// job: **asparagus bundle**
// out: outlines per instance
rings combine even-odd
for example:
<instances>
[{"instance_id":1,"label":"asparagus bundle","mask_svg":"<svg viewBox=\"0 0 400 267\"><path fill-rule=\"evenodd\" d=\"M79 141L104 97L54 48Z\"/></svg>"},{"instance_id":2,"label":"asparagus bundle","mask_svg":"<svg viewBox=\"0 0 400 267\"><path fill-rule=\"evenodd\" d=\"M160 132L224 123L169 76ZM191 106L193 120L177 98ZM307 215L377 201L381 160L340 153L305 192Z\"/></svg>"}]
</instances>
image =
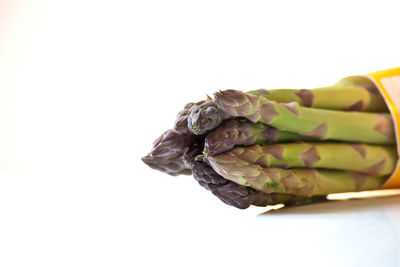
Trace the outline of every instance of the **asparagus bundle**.
<instances>
[{"instance_id":1,"label":"asparagus bundle","mask_svg":"<svg viewBox=\"0 0 400 267\"><path fill-rule=\"evenodd\" d=\"M356 85L343 82L331 87L298 90L292 89L258 90L246 92L235 90L228 90L216 92L213 100L209 97L202 101L186 104L183 110L178 113L173 129L167 131L154 142L151 152L142 160L151 167L174 176L191 173L200 185L211 192L226 204L243 209L251 205L264 206L277 204L294 205L322 200L331 193L379 189L394 170L397 160L393 123L383 99L372 82L364 81Z\"/></svg>"}]
</instances>

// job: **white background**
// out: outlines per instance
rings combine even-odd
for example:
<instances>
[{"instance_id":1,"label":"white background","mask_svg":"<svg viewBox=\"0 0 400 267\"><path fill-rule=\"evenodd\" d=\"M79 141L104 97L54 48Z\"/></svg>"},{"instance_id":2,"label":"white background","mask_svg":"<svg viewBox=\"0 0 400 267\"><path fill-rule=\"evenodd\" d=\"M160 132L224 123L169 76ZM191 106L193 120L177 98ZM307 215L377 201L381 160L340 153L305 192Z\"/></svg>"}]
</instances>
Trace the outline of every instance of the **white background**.
<instances>
[{"instance_id":1,"label":"white background","mask_svg":"<svg viewBox=\"0 0 400 267\"><path fill-rule=\"evenodd\" d=\"M276 264L306 266L399 266L398 210L392 202L362 202L355 209L339 206L339 211L327 214L320 209L315 216L296 216L294 211L275 216L256 216L266 208L251 208L243 211L225 205L197 184L191 176L170 177L147 167L139 160L151 149L151 143L164 131L172 127L176 114L187 102L200 100L217 90L231 88L247 90L262 88L307 88L330 85L344 77L400 65L400 7L397 1L90 1L0 0L0 266L256 266Z\"/></svg>"}]
</instances>

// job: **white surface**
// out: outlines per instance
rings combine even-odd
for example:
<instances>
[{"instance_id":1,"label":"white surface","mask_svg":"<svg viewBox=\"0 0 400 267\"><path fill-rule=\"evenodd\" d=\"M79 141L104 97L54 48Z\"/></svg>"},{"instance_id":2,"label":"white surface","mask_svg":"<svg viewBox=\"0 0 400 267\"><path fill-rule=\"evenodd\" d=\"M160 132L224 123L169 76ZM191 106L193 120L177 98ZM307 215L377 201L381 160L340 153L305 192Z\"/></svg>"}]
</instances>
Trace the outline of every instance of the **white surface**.
<instances>
[{"instance_id":1,"label":"white surface","mask_svg":"<svg viewBox=\"0 0 400 267\"><path fill-rule=\"evenodd\" d=\"M329 85L346 76L400 65L399 9L398 1L203 1L44 1L12 1L2 0L0 7L0 266L159 266L268 265L272 264L306 266L399 266L399 199L395 198L301 207L259 216L264 209L251 208L243 211L226 206L200 187L189 177L171 178L148 168L139 160L150 148L152 141L173 124L175 115L186 102L200 99L216 90L229 88L248 89L286 87L303 88Z\"/></svg>"}]
</instances>

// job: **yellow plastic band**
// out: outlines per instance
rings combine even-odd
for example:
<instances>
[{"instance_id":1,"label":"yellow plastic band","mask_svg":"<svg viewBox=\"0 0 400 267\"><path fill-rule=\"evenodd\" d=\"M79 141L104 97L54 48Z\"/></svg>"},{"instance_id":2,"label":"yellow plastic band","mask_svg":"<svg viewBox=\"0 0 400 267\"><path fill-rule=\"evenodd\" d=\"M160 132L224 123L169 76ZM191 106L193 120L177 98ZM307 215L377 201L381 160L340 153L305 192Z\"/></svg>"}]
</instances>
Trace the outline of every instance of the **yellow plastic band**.
<instances>
[{"instance_id":1,"label":"yellow plastic band","mask_svg":"<svg viewBox=\"0 0 400 267\"><path fill-rule=\"evenodd\" d=\"M400 67L394 68L375 72L367 74L365 77L369 78L378 88L385 99L390 112L394 120L395 131L396 135L397 151L400 158L400 137L399 133L400 129L400 116L399 112L400 106ZM395 170L391 176L387 181L382 188L387 189L400 188L400 169L399 162L398 160Z\"/></svg>"}]
</instances>

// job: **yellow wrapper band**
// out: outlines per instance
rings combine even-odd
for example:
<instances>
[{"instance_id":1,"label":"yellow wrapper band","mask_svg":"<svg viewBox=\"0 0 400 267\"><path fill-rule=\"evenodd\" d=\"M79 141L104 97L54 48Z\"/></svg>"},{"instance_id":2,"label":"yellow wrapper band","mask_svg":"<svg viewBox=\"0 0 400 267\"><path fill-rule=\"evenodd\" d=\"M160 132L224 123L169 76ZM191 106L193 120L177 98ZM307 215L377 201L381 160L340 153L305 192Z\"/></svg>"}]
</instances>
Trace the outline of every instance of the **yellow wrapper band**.
<instances>
[{"instance_id":1,"label":"yellow wrapper band","mask_svg":"<svg viewBox=\"0 0 400 267\"><path fill-rule=\"evenodd\" d=\"M400 67L394 68L371 73L365 76L373 81L383 96L388 106L390 112L393 118L395 128L397 149L398 155L400 155L400 137L399 133L400 129L400 116L399 112L400 106ZM385 184L384 183L383 189L400 188L400 174L399 161L398 161L394 172Z\"/></svg>"},{"instance_id":2,"label":"yellow wrapper band","mask_svg":"<svg viewBox=\"0 0 400 267\"><path fill-rule=\"evenodd\" d=\"M384 98L390 112L393 118L395 129L396 136L397 152L400 159L400 137L399 133L400 129L400 116L399 112L400 108L400 67L389 69L380 71L369 73L365 75L353 76L345 78L341 81L350 80L356 82L360 80L360 78L367 79L373 82L376 86ZM395 170L381 189L387 189L400 188L400 169L399 162L398 160Z\"/></svg>"}]
</instances>

